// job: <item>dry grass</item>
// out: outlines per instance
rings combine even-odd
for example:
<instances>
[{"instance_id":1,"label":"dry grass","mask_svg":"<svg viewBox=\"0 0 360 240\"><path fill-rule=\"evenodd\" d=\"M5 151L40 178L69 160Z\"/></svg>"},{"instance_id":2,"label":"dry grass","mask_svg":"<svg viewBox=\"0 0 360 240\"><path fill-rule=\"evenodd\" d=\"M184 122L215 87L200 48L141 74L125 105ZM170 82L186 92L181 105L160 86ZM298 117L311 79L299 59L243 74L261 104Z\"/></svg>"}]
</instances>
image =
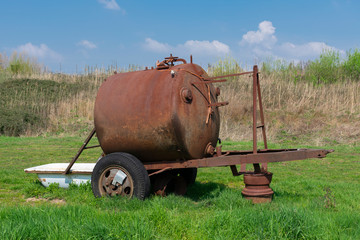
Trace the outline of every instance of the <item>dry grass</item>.
<instances>
[{"instance_id":1,"label":"dry grass","mask_svg":"<svg viewBox=\"0 0 360 240\"><path fill-rule=\"evenodd\" d=\"M103 73L99 74L83 75L76 75L54 74L42 73L44 74L34 74L30 76L15 75L1 83L2 90L0 100L2 104L1 109L6 109L2 112L6 126L9 130L4 134L11 135L33 136L45 134L64 134L77 135L88 131L93 123L93 107L97 90L107 75ZM15 124L10 123L20 112L19 118L29 119L29 113L31 117L38 117L32 122L20 121ZM10 114L12 118L5 118ZM10 128L21 129L17 131ZM22 127L21 124L29 126ZM0 120L0 130L2 125ZM24 115L20 113L26 112Z\"/></svg>"},{"instance_id":2,"label":"dry grass","mask_svg":"<svg viewBox=\"0 0 360 240\"><path fill-rule=\"evenodd\" d=\"M290 80L280 79L273 74L260 75L260 79L268 138L273 142L290 141L294 140L316 145L335 143L349 143L358 141L360 134L360 83L351 81L322 85L314 85L310 83L300 81L296 83ZM73 75L42 73L26 76L26 79L41 80L48 80L65 85L57 90L54 98L45 94L45 90L41 87L35 88L29 85L14 91L10 98L6 100L6 107L10 109L21 106L27 106L42 118L47 119L46 124L40 128L29 125L21 135L39 135L48 134L71 135L84 135L93 127L93 109L97 90L108 74L104 72L95 72L87 75ZM237 79L232 79L228 82L219 84L222 91L220 101L230 101L229 105L221 108L221 131L220 135L221 139L242 140L252 140L252 78L244 76ZM73 84L76 89L70 94L66 84ZM24 76L17 75L11 77L10 81L18 79L24 79Z\"/></svg>"},{"instance_id":3,"label":"dry grass","mask_svg":"<svg viewBox=\"0 0 360 240\"><path fill-rule=\"evenodd\" d=\"M260 76L260 79L267 131L268 136L272 141L293 140L303 140L317 145L329 142L353 142L358 140L360 136L360 82L342 82L331 84L313 86L315 85L305 82L296 82L278 79L272 75L268 76ZM246 77L242 77L237 80L226 83L221 86L222 90L221 101L230 101L230 105L221 109L222 116L221 121L221 136L226 139L239 140L248 140L252 138L252 78Z\"/></svg>"},{"instance_id":4,"label":"dry grass","mask_svg":"<svg viewBox=\"0 0 360 240\"><path fill-rule=\"evenodd\" d=\"M65 101L63 101L55 105L51 106L48 117L49 119L49 124L45 132L59 132L66 133L77 132L80 130L86 131L92 127L93 123L93 111L95 99L95 94L91 97L85 94L81 93Z\"/></svg>"}]
</instances>

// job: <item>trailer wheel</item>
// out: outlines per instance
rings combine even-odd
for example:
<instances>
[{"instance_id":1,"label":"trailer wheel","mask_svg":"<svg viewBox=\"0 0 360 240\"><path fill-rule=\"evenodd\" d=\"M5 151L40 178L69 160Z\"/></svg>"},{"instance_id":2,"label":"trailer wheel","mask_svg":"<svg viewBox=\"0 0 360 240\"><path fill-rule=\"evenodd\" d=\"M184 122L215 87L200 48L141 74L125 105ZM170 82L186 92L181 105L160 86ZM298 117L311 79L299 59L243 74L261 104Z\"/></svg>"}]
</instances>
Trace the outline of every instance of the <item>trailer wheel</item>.
<instances>
[{"instance_id":1,"label":"trailer wheel","mask_svg":"<svg viewBox=\"0 0 360 240\"><path fill-rule=\"evenodd\" d=\"M179 175L184 178L187 184L187 186L194 184L197 176L197 168L184 168L179 170Z\"/></svg>"},{"instance_id":2,"label":"trailer wheel","mask_svg":"<svg viewBox=\"0 0 360 240\"><path fill-rule=\"evenodd\" d=\"M91 179L92 191L96 197L109 196L122 196L130 198L135 197L142 200L148 196L150 192L150 180L147 172L142 163L135 157L127 153L118 152L109 154L99 160L94 167Z\"/></svg>"}]
</instances>

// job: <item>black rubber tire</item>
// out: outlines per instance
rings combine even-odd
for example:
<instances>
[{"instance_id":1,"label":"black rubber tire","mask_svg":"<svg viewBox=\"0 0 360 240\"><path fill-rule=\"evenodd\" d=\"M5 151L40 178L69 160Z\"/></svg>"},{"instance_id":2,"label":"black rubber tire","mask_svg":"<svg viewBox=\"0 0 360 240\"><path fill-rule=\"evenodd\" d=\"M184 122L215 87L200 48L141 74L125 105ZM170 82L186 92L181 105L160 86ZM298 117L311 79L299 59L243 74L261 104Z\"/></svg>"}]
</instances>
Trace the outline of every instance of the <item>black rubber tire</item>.
<instances>
[{"instance_id":1,"label":"black rubber tire","mask_svg":"<svg viewBox=\"0 0 360 240\"><path fill-rule=\"evenodd\" d=\"M151 186L149 177L147 172L144 166L139 159L132 155L127 153L120 152L116 152L107 155L101 158L96 164L94 168L92 173L91 180L92 190L95 197L102 197L101 193L99 189L99 185L100 177L105 170L110 167L115 167L119 166L123 168L128 172L132 179L133 183L133 193L131 197L135 197L142 200L149 196Z\"/></svg>"},{"instance_id":2,"label":"black rubber tire","mask_svg":"<svg viewBox=\"0 0 360 240\"><path fill-rule=\"evenodd\" d=\"M184 168L179 170L179 175L184 178L187 184L187 186L194 184L197 176L197 168Z\"/></svg>"}]
</instances>

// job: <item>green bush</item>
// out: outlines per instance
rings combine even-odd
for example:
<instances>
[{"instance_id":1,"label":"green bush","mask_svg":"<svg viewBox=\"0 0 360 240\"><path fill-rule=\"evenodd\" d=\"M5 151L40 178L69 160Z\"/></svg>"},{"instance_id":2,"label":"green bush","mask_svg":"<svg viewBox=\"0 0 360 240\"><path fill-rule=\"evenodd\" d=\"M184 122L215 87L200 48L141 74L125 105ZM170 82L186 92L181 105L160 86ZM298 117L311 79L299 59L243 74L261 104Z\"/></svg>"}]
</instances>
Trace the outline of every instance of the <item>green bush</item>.
<instances>
[{"instance_id":1,"label":"green bush","mask_svg":"<svg viewBox=\"0 0 360 240\"><path fill-rule=\"evenodd\" d=\"M345 73L347 77L348 78L352 80L359 81L360 79L360 53L359 49L356 49L352 51L351 50L347 52L347 57L343 65L343 68Z\"/></svg>"},{"instance_id":2,"label":"green bush","mask_svg":"<svg viewBox=\"0 0 360 240\"><path fill-rule=\"evenodd\" d=\"M292 62L287 62L286 60L282 59L276 59L268 58L268 59L260 64L260 72L265 76L270 76L270 75L274 76L279 79L288 80L292 80L296 82L303 79L304 65L303 61L298 63Z\"/></svg>"},{"instance_id":3,"label":"green bush","mask_svg":"<svg viewBox=\"0 0 360 240\"><path fill-rule=\"evenodd\" d=\"M328 50L322 53L319 58L312 61L307 65L305 73L305 79L314 83L314 84L327 83L333 83L338 81L342 79L341 70L341 60L339 52Z\"/></svg>"},{"instance_id":4,"label":"green bush","mask_svg":"<svg viewBox=\"0 0 360 240\"><path fill-rule=\"evenodd\" d=\"M266 58L268 59L260 64L260 69L262 73L267 74L271 74L275 72L285 72L289 69L289 65L290 66L288 62L282 59Z\"/></svg>"},{"instance_id":5,"label":"green bush","mask_svg":"<svg viewBox=\"0 0 360 240\"><path fill-rule=\"evenodd\" d=\"M14 109L7 109L1 106L0 109L0 135L19 136L24 133L27 129L32 128L32 130L42 127L44 124L44 120L40 118L37 114L33 113L30 108L20 106Z\"/></svg>"},{"instance_id":6,"label":"green bush","mask_svg":"<svg viewBox=\"0 0 360 240\"><path fill-rule=\"evenodd\" d=\"M209 65L208 70L208 74L211 76L219 76L237 73L243 72L245 70L243 70L235 59L229 56L224 59L221 59L216 63L212 65Z\"/></svg>"},{"instance_id":7,"label":"green bush","mask_svg":"<svg viewBox=\"0 0 360 240\"><path fill-rule=\"evenodd\" d=\"M41 68L40 64L38 64L36 60L29 57L23 54L18 54L14 52L9 61L7 65L8 65L6 69L9 72L13 74L22 74L29 75L39 73L41 72Z\"/></svg>"}]
</instances>

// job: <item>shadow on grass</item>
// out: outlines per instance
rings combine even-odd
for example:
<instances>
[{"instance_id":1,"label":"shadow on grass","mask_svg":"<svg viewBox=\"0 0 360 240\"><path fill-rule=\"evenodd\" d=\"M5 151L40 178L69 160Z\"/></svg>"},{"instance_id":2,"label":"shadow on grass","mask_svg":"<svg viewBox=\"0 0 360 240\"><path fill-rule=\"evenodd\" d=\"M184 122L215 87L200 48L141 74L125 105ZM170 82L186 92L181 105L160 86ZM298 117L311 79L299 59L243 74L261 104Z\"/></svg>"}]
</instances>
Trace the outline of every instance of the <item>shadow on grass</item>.
<instances>
[{"instance_id":1,"label":"shadow on grass","mask_svg":"<svg viewBox=\"0 0 360 240\"><path fill-rule=\"evenodd\" d=\"M206 199L208 200L216 198L220 195L227 189L232 190L228 186L220 183L210 182L205 183L195 182L194 184L188 187L186 195L184 197L191 199L193 201L198 202ZM275 200L276 198L283 199L300 199L306 195L302 192L286 191L280 190L276 191L274 188L274 194L273 196ZM243 189L238 189L239 193Z\"/></svg>"},{"instance_id":2,"label":"shadow on grass","mask_svg":"<svg viewBox=\"0 0 360 240\"><path fill-rule=\"evenodd\" d=\"M224 191L227 187L226 185L212 182L203 183L195 182L194 184L188 187L186 195L183 197L187 197L193 201L200 201L206 199L211 199L219 196L220 193Z\"/></svg>"}]
</instances>

